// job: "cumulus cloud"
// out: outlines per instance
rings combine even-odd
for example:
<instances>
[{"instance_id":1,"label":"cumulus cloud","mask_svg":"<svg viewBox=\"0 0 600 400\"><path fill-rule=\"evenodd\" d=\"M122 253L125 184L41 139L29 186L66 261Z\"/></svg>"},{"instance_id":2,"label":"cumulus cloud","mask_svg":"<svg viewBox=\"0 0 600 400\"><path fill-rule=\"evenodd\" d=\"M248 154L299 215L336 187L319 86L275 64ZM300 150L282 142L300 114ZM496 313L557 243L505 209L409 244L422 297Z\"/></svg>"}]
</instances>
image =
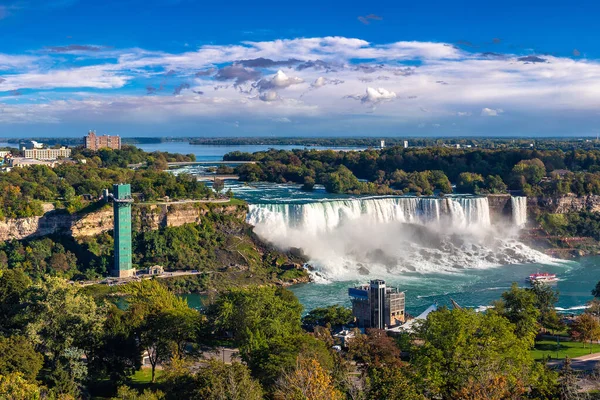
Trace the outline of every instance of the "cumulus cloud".
<instances>
[{"instance_id":1,"label":"cumulus cloud","mask_svg":"<svg viewBox=\"0 0 600 400\"><path fill-rule=\"evenodd\" d=\"M493 117L498 116L504 112L502 109L493 109L485 107L481 111L481 116Z\"/></svg>"},{"instance_id":2,"label":"cumulus cloud","mask_svg":"<svg viewBox=\"0 0 600 400\"><path fill-rule=\"evenodd\" d=\"M281 89L286 88L290 86L299 84L304 82L304 80L298 77L290 76L286 75L283 71L279 70L275 75L270 78L264 78L259 81L256 86L260 91L275 89Z\"/></svg>"},{"instance_id":3,"label":"cumulus cloud","mask_svg":"<svg viewBox=\"0 0 600 400\"><path fill-rule=\"evenodd\" d=\"M382 88L376 88L368 87L364 95L351 95L346 97L359 100L363 103L367 103L376 104L381 102L390 101L397 97L395 92Z\"/></svg>"}]
</instances>

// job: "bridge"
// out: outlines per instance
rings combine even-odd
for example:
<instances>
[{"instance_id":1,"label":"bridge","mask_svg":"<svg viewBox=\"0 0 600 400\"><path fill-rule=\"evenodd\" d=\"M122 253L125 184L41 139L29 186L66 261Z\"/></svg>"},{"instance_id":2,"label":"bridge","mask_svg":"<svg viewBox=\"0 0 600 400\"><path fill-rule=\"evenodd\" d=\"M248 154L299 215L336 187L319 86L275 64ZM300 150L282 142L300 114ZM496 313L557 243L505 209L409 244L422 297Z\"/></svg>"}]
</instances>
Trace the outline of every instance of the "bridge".
<instances>
[{"instance_id":1,"label":"bridge","mask_svg":"<svg viewBox=\"0 0 600 400\"><path fill-rule=\"evenodd\" d=\"M200 181L210 181L214 182L216 179L225 180L239 180L239 176L237 175L200 175L202 176L197 176L197 180Z\"/></svg>"},{"instance_id":2,"label":"bridge","mask_svg":"<svg viewBox=\"0 0 600 400\"><path fill-rule=\"evenodd\" d=\"M200 161L178 162L171 162L167 163L168 167L176 167L187 166L200 165L198 166L204 165L208 166L231 165L256 164L256 161L224 161ZM136 169L141 167L145 167L148 163L138 163L134 164L128 164L127 167L129 168Z\"/></svg>"}]
</instances>

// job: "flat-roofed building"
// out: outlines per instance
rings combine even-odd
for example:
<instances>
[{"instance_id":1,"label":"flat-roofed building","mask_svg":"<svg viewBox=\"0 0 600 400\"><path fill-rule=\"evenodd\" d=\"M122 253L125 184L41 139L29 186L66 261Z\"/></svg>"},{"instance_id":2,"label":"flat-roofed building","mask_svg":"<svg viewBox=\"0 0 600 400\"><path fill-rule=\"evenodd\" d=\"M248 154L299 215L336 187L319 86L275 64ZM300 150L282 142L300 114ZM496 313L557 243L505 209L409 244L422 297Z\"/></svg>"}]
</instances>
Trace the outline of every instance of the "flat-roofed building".
<instances>
[{"instance_id":1,"label":"flat-roofed building","mask_svg":"<svg viewBox=\"0 0 600 400\"><path fill-rule=\"evenodd\" d=\"M349 289L348 293L351 298L352 308L352 312L357 321L359 327L364 328L371 328L384 329L399 325L405 321L405 293L393 287L387 287L383 280L371 280L370 284L366 284L354 287Z\"/></svg>"},{"instance_id":2,"label":"flat-roofed building","mask_svg":"<svg viewBox=\"0 0 600 400\"><path fill-rule=\"evenodd\" d=\"M56 149L40 149L36 148L24 150L24 157L28 159L45 160L55 160L61 158L66 158L70 157L71 153L71 149L64 147Z\"/></svg>"},{"instance_id":3,"label":"flat-roofed building","mask_svg":"<svg viewBox=\"0 0 600 400\"><path fill-rule=\"evenodd\" d=\"M84 148L96 151L102 148L108 148L117 150L121 149L121 138L118 136L103 135L101 136L96 135L95 131L89 131L87 136L84 137Z\"/></svg>"}]
</instances>

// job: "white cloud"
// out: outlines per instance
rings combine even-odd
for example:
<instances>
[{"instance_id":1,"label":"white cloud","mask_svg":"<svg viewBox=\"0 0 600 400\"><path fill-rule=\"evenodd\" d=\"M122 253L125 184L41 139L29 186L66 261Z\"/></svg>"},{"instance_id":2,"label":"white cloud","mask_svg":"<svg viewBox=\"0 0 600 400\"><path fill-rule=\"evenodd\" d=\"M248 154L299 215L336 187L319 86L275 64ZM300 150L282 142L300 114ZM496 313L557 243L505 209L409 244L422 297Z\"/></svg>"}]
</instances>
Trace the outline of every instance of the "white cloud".
<instances>
[{"instance_id":1,"label":"white cloud","mask_svg":"<svg viewBox=\"0 0 600 400\"><path fill-rule=\"evenodd\" d=\"M487 108L488 107L481 109L481 116L498 116L503 113L503 110L501 109L495 109Z\"/></svg>"},{"instance_id":2,"label":"white cloud","mask_svg":"<svg viewBox=\"0 0 600 400\"><path fill-rule=\"evenodd\" d=\"M304 82L304 80L300 78L291 76L287 76L283 71L279 70L274 76L269 79L262 79L257 83L257 87L261 90L277 89L281 89L286 88L290 86L299 84Z\"/></svg>"},{"instance_id":3,"label":"white cloud","mask_svg":"<svg viewBox=\"0 0 600 400\"><path fill-rule=\"evenodd\" d=\"M276 101L280 99L278 94L274 91L266 91L268 92L261 93L259 96L260 100L264 101L265 102L272 102Z\"/></svg>"},{"instance_id":4,"label":"white cloud","mask_svg":"<svg viewBox=\"0 0 600 400\"><path fill-rule=\"evenodd\" d=\"M396 98L396 93L392 91L382 88L376 88L368 87L365 94L358 97L363 103L377 103L385 101L389 101Z\"/></svg>"},{"instance_id":5,"label":"white cloud","mask_svg":"<svg viewBox=\"0 0 600 400\"><path fill-rule=\"evenodd\" d=\"M460 112L460 111L456 113L457 116L462 117L470 116L473 114L470 112Z\"/></svg>"}]
</instances>

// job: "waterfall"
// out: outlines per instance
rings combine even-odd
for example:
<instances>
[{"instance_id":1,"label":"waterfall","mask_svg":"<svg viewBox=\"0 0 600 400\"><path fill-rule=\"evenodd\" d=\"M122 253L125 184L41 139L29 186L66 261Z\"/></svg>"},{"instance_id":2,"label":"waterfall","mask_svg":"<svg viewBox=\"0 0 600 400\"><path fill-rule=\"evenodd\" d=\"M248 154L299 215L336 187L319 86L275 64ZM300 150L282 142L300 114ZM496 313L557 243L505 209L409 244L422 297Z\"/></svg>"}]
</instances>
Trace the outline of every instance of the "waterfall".
<instances>
[{"instance_id":1,"label":"waterfall","mask_svg":"<svg viewBox=\"0 0 600 400\"><path fill-rule=\"evenodd\" d=\"M487 197L443 198L387 197L385 198L373 198L314 202L306 204L258 204L250 205L248 222L255 226L267 224L274 230L282 232L289 228L301 230L307 234L316 234L320 232L331 231L347 222L361 219L365 224L373 223L377 224L394 222L419 224L424 225L438 224L461 228L478 228L490 226L490 212Z\"/></svg>"},{"instance_id":2,"label":"waterfall","mask_svg":"<svg viewBox=\"0 0 600 400\"><path fill-rule=\"evenodd\" d=\"M470 268L486 268L500 265L539 262L549 258L517 241L509 232L491 225L490 210L487 197L467 196L449 196L441 198L409 197L387 197L316 201L303 204L297 203L275 203L253 204L249 205L248 222L253 225L257 235L283 249L294 248L302 249L319 278L338 280L363 279L364 275L381 276L415 272L426 273L454 272ZM525 198L513 198L513 213L516 223L523 224L526 217Z\"/></svg>"},{"instance_id":3,"label":"waterfall","mask_svg":"<svg viewBox=\"0 0 600 400\"><path fill-rule=\"evenodd\" d=\"M511 199L512 214L513 218L513 222L516 226L521 227L525 226L527 222L527 197L523 196L512 196Z\"/></svg>"}]
</instances>

